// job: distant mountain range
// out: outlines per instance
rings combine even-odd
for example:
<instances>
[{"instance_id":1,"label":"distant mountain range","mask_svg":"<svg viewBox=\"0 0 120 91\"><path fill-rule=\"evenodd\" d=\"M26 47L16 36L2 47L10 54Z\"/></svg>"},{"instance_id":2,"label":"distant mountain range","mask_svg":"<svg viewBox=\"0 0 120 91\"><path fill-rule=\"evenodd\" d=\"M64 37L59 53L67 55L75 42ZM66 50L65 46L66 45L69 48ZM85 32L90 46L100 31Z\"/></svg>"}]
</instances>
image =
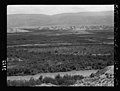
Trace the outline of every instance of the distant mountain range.
<instances>
[{"instance_id":1,"label":"distant mountain range","mask_svg":"<svg viewBox=\"0 0 120 91\"><path fill-rule=\"evenodd\" d=\"M7 15L7 28L14 27L30 26L41 26L56 25L114 25L114 12L112 11L106 11L102 12L87 12L71 13L65 13L53 15L36 14L13 14Z\"/></svg>"}]
</instances>

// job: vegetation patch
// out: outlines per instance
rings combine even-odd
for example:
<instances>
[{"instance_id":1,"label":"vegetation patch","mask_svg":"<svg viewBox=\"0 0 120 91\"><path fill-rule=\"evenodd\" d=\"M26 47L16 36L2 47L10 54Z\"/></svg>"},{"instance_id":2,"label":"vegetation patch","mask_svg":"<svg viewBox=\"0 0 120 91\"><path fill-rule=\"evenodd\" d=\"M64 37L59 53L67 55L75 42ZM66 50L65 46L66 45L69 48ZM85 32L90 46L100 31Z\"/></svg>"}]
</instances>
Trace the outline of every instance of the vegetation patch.
<instances>
[{"instance_id":1,"label":"vegetation patch","mask_svg":"<svg viewBox=\"0 0 120 91\"><path fill-rule=\"evenodd\" d=\"M50 83L56 85L60 85L60 86L64 85L62 86L72 85L78 80L80 80L84 78L83 76L77 75L73 76L67 75L63 76L63 77L58 74L55 78L45 77L44 79L41 75L39 78L40 79L34 80L36 79L32 78L28 81L22 80L15 80L13 81L7 80L7 85L10 86L31 86L40 85L44 83Z\"/></svg>"}]
</instances>

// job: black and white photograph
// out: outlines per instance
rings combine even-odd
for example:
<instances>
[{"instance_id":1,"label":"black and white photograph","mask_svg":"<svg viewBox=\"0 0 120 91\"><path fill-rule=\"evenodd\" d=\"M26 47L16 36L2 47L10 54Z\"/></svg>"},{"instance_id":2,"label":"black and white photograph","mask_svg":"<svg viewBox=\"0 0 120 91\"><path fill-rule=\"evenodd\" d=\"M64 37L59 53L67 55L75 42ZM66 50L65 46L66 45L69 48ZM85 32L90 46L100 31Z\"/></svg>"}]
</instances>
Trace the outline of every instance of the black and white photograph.
<instances>
[{"instance_id":1,"label":"black and white photograph","mask_svg":"<svg viewBox=\"0 0 120 91\"><path fill-rule=\"evenodd\" d=\"M7 87L114 87L114 28L114 4L104 5L7 5L7 61Z\"/></svg>"}]
</instances>

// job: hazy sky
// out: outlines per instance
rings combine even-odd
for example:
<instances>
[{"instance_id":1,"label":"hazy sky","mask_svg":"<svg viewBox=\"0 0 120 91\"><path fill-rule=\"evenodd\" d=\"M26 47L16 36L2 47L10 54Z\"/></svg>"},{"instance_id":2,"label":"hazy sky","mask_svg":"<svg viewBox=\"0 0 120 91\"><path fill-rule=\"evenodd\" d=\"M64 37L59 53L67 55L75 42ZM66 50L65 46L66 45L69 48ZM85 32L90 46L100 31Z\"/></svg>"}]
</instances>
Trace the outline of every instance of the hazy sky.
<instances>
[{"instance_id":1,"label":"hazy sky","mask_svg":"<svg viewBox=\"0 0 120 91\"><path fill-rule=\"evenodd\" d=\"M8 5L7 8L7 14L45 14L50 15L62 13L72 13L79 12L94 11L105 11L114 10L114 5Z\"/></svg>"}]
</instances>

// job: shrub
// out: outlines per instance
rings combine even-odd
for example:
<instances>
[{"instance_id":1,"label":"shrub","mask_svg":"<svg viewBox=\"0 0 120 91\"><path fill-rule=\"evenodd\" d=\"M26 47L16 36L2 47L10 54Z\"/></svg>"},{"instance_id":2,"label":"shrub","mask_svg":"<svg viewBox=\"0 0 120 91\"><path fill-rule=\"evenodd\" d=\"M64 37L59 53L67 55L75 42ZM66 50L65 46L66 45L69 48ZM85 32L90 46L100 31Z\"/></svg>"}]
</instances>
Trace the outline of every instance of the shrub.
<instances>
[{"instance_id":1,"label":"shrub","mask_svg":"<svg viewBox=\"0 0 120 91\"><path fill-rule=\"evenodd\" d=\"M90 76L91 78L95 76L94 72L93 74L92 72Z\"/></svg>"},{"instance_id":2,"label":"shrub","mask_svg":"<svg viewBox=\"0 0 120 91\"><path fill-rule=\"evenodd\" d=\"M39 79L41 82L43 78L43 76L40 76Z\"/></svg>"},{"instance_id":3,"label":"shrub","mask_svg":"<svg viewBox=\"0 0 120 91\"><path fill-rule=\"evenodd\" d=\"M54 79L49 77L45 77L42 81L44 83L49 83L57 85L57 81Z\"/></svg>"},{"instance_id":4,"label":"shrub","mask_svg":"<svg viewBox=\"0 0 120 91\"><path fill-rule=\"evenodd\" d=\"M60 74L59 74L55 76L55 78L56 80L61 78Z\"/></svg>"},{"instance_id":5,"label":"shrub","mask_svg":"<svg viewBox=\"0 0 120 91\"><path fill-rule=\"evenodd\" d=\"M19 81L15 80L16 81L9 81L8 79L7 83L7 86L27 86L40 85L42 82L38 79L39 80L35 80L32 78L28 81L22 81L24 80Z\"/></svg>"},{"instance_id":6,"label":"shrub","mask_svg":"<svg viewBox=\"0 0 120 91\"><path fill-rule=\"evenodd\" d=\"M31 77L29 81L30 85L35 85L35 81L33 77Z\"/></svg>"}]
</instances>

